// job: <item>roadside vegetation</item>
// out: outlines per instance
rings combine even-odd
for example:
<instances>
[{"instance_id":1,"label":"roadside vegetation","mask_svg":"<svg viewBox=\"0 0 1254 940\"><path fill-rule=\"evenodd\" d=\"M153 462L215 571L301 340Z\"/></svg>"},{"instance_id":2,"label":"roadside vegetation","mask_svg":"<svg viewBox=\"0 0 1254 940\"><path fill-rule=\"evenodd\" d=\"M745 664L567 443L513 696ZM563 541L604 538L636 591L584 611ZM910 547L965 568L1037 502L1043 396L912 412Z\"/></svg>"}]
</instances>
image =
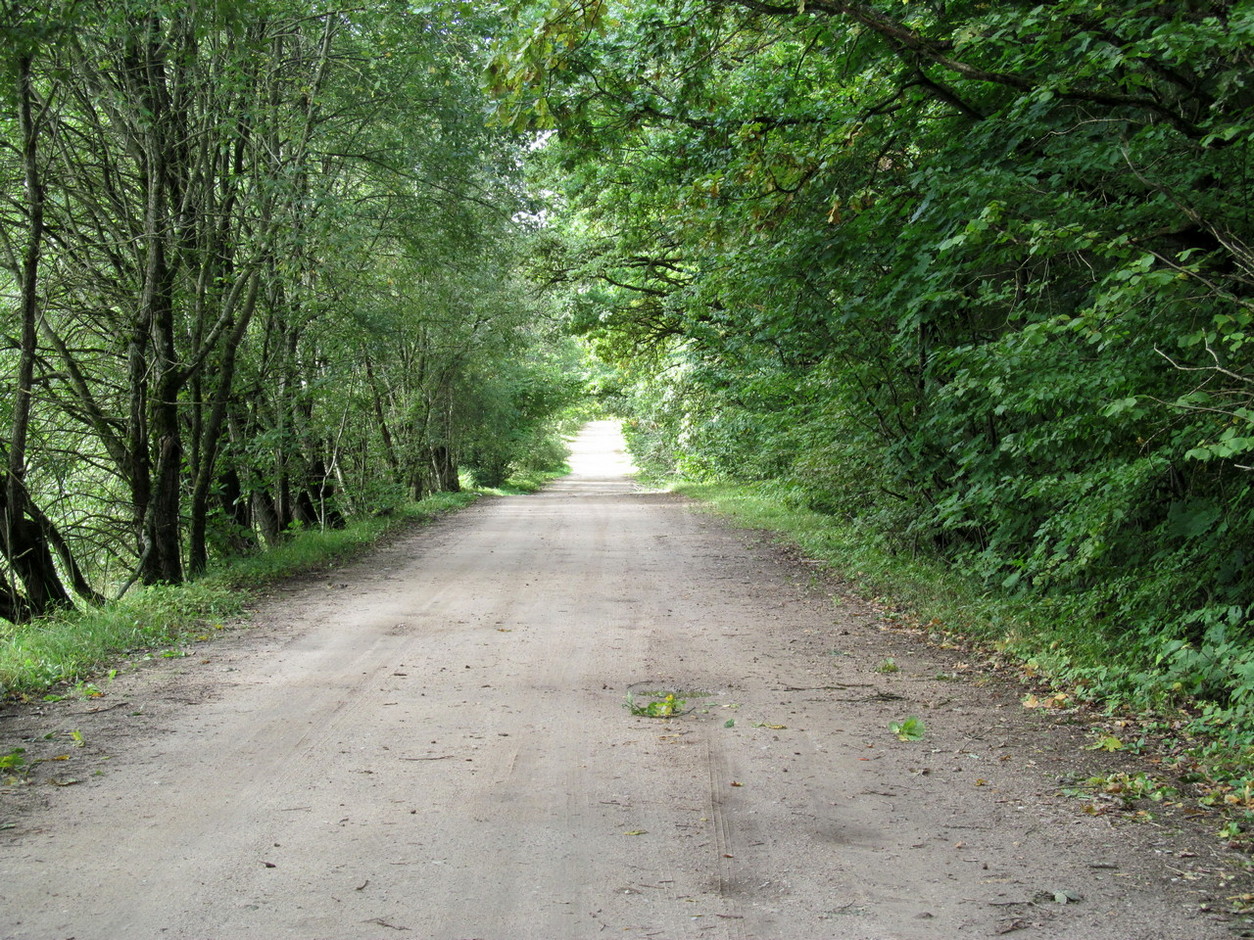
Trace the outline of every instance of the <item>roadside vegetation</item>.
<instances>
[{"instance_id":1,"label":"roadside vegetation","mask_svg":"<svg viewBox=\"0 0 1254 940\"><path fill-rule=\"evenodd\" d=\"M1233 849L1254 855L1254 752L1247 723L1232 718L1231 710L1191 694L1151 665L1138 673L1121 664L1117 638L1072 620L1048 600L990 591L977 579L938 558L908 554L884 547L859 526L834 524L829 516L797 505L770 485L671 479L653 478L653 482L698 500L739 526L764 531L801 552L807 561L880 610L885 624L941 648L961 651L975 668L994 670L1020 683L1022 705L1084 722L1093 732L1086 750L1103 753L1110 764L1121 766L1128 757L1151 769L1112 769L1063 781L1062 793L1082 801L1083 811L1093 814L1116 814L1137 821L1155 818L1154 805L1180 808L1211 824L1212 831ZM1100 765L1103 761L1077 756L1077 765ZM891 657L878 668L885 673L897 670ZM892 730L900 737L907 725Z\"/></svg>"},{"instance_id":2,"label":"roadside vegetation","mask_svg":"<svg viewBox=\"0 0 1254 940\"><path fill-rule=\"evenodd\" d=\"M1157 716L1209 741L1211 763L1240 783L1254 764L1254 293L1254 97L1254 12L1228 0L1180 4L769 3L756 0L614 2L514 3L524 25L493 63L501 122L549 132L534 171L554 195L552 217L534 262L575 327L617 371L600 383L606 401L626 418L637 462L659 477L697 481L747 519L790 529L809 554L829 559L929 623L988 645L1064 695L1112 711Z\"/></svg>"},{"instance_id":3,"label":"roadside vegetation","mask_svg":"<svg viewBox=\"0 0 1254 940\"><path fill-rule=\"evenodd\" d=\"M10 692L77 677L113 649L170 643L232 608L239 579L264 578L371 537L387 525L452 500L465 484L489 490L561 468L563 417L583 397L584 354L526 280L525 261L540 224L521 169L532 138L485 122L481 80L489 38L502 30L499 9L451 0L422 7L388 3L350 12L302 2L163 4L126 0L0 4L0 466L0 636L8 647L1 683Z\"/></svg>"},{"instance_id":4,"label":"roadside vegetation","mask_svg":"<svg viewBox=\"0 0 1254 940\"><path fill-rule=\"evenodd\" d=\"M30 622L0 626L0 694L20 698L59 697L69 694L98 694L105 675L129 662L185 656L192 645L210 640L231 621L243 617L259 591L287 577L316 574L333 578L335 569L386 536L467 505L483 495L483 491L468 489L459 492L436 494L388 514L354 521L343 528L300 532L272 551L231 561L193 581L179 585L156 585L137 588L122 598L80 610L66 611Z\"/></svg>"}]
</instances>

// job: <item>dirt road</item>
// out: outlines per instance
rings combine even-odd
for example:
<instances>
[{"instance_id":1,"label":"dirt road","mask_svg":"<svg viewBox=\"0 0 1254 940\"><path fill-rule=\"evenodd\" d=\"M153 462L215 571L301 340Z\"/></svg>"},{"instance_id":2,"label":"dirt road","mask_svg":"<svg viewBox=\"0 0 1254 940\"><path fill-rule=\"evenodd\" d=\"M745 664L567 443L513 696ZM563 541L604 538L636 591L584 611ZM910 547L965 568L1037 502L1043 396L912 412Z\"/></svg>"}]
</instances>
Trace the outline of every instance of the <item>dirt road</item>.
<instances>
[{"instance_id":1,"label":"dirt road","mask_svg":"<svg viewBox=\"0 0 1254 940\"><path fill-rule=\"evenodd\" d=\"M1056 775L1077 742L1066 729L1019 707L1015 695L967 674L955 660L886 631L874 611L838 597L758 537L728 528L676 497L633 487L614 426L597 423L577 441L572 475L539 495L488 500L322 578L276 592L242 629L181 659L118 676L103 698L2 711L0 745L50 749L69 759L41 763L33 783L5 788L0 837L0 936L20 938L436 938L440 940L605 937L888 940L991 936L1062 940L1232 937L1231 926L1200 905L1225 891L1209 843L1183 843L1160 826L1083 815L1075 798L1057 796ZM624 702L631 692L677 692L688 713L671 720L631 716ZM913 714L927 724L923 740L900 742L887 726ZM898 671L876 671L890 655Z\"/></svg>"}]
</instances>

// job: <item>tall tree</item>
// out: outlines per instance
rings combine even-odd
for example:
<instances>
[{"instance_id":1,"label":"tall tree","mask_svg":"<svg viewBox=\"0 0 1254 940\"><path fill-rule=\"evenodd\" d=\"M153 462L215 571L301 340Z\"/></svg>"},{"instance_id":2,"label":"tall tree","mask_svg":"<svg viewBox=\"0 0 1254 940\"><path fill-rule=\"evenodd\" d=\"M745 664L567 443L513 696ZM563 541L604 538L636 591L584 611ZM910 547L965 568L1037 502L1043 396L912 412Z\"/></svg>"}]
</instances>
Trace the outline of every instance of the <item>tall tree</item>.
<instances>
[{"instance_id":1,"label":"tall tree","mask_svg":"<svg viewBox=\"0 0 1254 940\"><path fill-rule=\"evenodd\" d=\"M86 582L69 547L54 524L33 501L27 489L28 445L33 403L38 324L40 319L40 261L46 238L44 217L46 196L42 175L40 146L51 105L36 92L34 76L35 63L48 36L66 28L64 22L43 23L28 9L15 5L3 9L3 25L9 39L7 55L0 57L10 69L11 91L16 113L14 150L21 172L25 211L0 222L0 237L17 290L18 352L13 388L13 407L0 506L0 551L21 586L0 577L0 614L12 620L36 617L73 603L53 556L58 554L69 580L86 600L97 600L98 595Z\"/></svg>"},{"instance_id":2,"label":"tall tree","mask_svg":"<svg viewBox=\"0 0 1254 940\"><path fill-rule=\"evenodd\" d=\"M515 369L502 378L487 361L510 353L544 371L533 311L517 300L520 240L525 234L520 135L485 125L480 69L489 38L499 25L494 7L447 0L418 9L395 1L364 11L327 10L299 0L191 5L112 0L47 8L4 7L6 110L0 112L0 171L5 177L0 225L12 295L14 406L4 415L7 449L0 497L10 509L0 539L9 578L0 587L0 617L33 616L79 597L127 590L132 583L177 582L225 554L276 544L294 527L340 525L349 514L381 511L404 495L460 486L458 471L488 417L462 400L496 401L519 421L544 424L557 402L540 418L512 406L530 393Z\"/></svg>"}]
</instances>

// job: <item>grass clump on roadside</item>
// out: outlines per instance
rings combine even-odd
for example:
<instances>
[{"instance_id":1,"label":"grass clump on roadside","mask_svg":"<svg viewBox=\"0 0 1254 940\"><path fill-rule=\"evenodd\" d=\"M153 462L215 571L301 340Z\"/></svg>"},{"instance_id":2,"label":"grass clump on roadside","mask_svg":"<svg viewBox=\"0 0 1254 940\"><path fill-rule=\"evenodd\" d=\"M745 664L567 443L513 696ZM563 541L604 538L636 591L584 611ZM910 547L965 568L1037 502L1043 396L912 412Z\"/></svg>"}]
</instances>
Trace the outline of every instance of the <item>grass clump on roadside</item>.
<instances>
[{"instance_id":1,"label":"grass clump on roadside","mask_svg":"<svg viewBox=\"0 0 1254 940\"><path fill-rule=\"evenodd\" d=\"M228 619L242 615L253 590L277 580L345 562L392 531L430 519L473 502L481 493L469 491L458 493L441 493L399 508L388 515L360 519L341 529L299 531L268 551L222 564L201 578L177 586L158 585L133 589L123 597L99 607L82 609L23 624L0 624L0 696L32 697L47 693L55 687L85 682L122 658L182 655L181 647L210 638Z\"/></svg>"}]
</instances>

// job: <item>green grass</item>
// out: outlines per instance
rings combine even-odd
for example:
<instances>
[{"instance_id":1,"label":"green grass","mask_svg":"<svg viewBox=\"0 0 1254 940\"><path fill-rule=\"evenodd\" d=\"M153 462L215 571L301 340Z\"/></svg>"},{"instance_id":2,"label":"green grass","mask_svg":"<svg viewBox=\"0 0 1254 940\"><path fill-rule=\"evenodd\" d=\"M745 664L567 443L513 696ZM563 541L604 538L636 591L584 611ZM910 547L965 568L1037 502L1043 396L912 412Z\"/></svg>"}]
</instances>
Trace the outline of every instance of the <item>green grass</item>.
<instances>
[{"instance_id":1,"label":"green grass","mask_svg":"<svg viewBox=\"0 0 1254 940\"><path fill-rule=\"evenodd\" d=\"M443 513L463 507L482 495L482 491L464 490L458 493L439 493L397 509L389 515L356 520L344 529L300 532L287 542L262 553L234 560L228 565L210 572L202 581L218 583L230 588L247 588L349 559L390 532L410 525L427 521Z\"/></svg>"},{"instance_id":2,"label":"green grass","mask_svg":"<svg viewBox=\"0 0 1254 940\"><path fill-rule=\"evenodd\" d=\"M994 595L947 564L923 557L885 551L866 530L827 515L789 505L767 487L743 484L681 482L673 485L674 490L706 503L711 509L742 526L774 532L849 582L857 594L881 601L923 623L934 623L948 631L989 643L1022 643L1035 633L1033 624L1044 608L1020 600Z\"/></svg>"},{"instance_id":3,"label":"green grass","mask_svg":"<svg viewBox=\"0 0 1254 940\"><path fill-rule=\"evenodd\" d=\"M27 697L44 693L61 684L87 681L122 656L175 648L241 611L245 598L239 591L207 579L177 587L157 586L139 589L103 607L69 612L31 623L5 626L0 634L0 691L9 696Z\"/></svg>"},{"instance_id":4,"label":"green grass","mask_svg":"<svg viewBox=\"0 0 1254 940\"><path fill-rule=\"evenodd\" d=\"M525 495L537 492L550 482L569 474L570 470L568 466L564 466L560 469L548 471L532 470L524 470L515 472L503 486L498 488L480 488L480 492L490 495Z\"/></svg>"},{"instance_id":5,"label":"green grass","mask_svg":"<svg viewBox=\"0 0 1254 940\"><path fill-rule=\"evenodd\" d=\"M988 587L953 563L885 549L875 533L855 524L793 505L767 485L679 482L671 488L699 500L741 526L772 531L844 580L855 594L880 603L887 618L923 628L934 641L965 643L1020 666L1023 673L1066 690L1075 698L1091 701L1109 708L1128 707L1141 710L1172 705L1170 687L1138 648L1120 639L1119 631L1093 629L1092 618L1076 614L1067 604L1046 596L1011 595Z\"/></svg>"},{"instance_id":6,"label":"green grass","mask_svg":"<svg viewBox=\"0 0 1254 940\"><path fill-rule=\"evenodd\" d=\"M341 530L299 532L275 549L222 565L197 580L176 586L156 586L134 589L123 598L100 607L69 612L31 623L0 625L0 696L28 697L49 693L54 687L87 682L122 660L183 655L184 646L207 640L229 619L240 616L257 589L283 578L342 564L390 533L425 521L473 502L480 492L441 493L399 509L390 516L362 519Z\"/></svg>"},{"instance_id":7,"label":"green grass","mask_svg":"<svg viewBox=\"0 0 1254 940\"><path fill-rule=\"evenodd\" d=\"M765 485L677 482L670 488L701 501L739 526L775 533L781 542L796 544L808 558L822 562L856 594L877 602L887 618L922 629L932 642L952 642L1015 667L1017 674L1038 687L1047 684L1073 704L1087 703L1100 709L1089 716L1100 724L1102 711L1120 716L1122 736L1142 734L1159 742L1158 761L1198 780L1199 805L1225 807L1242 833L1238 841L1254 853L1254 720L1248 700L1226 709L1172 690L1161 669L1118 644L1118 630L1094 630L1092 621L1047 598L1025 599L990 590L952 565L883 549L874 534L828 515L795 507Z\"/></svg>"}]
</instances>

